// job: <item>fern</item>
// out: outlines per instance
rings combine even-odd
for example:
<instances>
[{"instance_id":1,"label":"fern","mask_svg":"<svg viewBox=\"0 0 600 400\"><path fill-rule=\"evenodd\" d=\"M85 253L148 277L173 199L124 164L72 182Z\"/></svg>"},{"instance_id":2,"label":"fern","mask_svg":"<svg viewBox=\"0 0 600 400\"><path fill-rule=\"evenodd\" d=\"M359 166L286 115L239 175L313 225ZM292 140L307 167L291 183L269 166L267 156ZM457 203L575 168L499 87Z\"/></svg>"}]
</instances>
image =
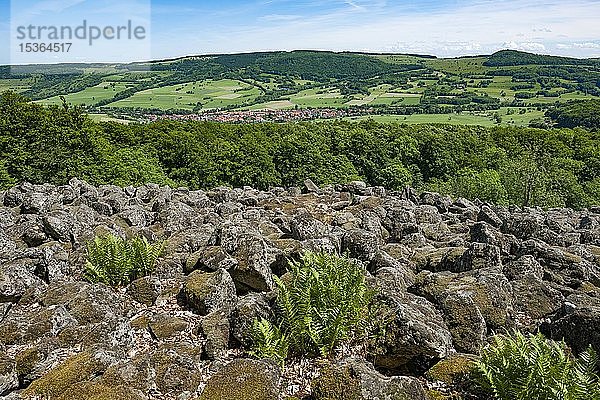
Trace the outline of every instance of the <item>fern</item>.
<instances>
[{"instance_id":1,"label":"fern","mask_svg":"<svg viewBox=\"0 0 600 400\"><path fill-rule=\"evenodd\" d=\"M287 338L278 327L273 325L268 321L264 319L258 320L258 319L254 321L252 334L253 342L253 349L249 354L261 359L270 359L276 362L282 367L283 367L288 354L289 344Z\"/></svg>"},{"instance_id":2,"label":"fern","mask_svg":"<svg viewBox=\"0 0 600 400\"><path fill-rule=\"evenodd\" d=\"M596 353L591 347L578 358L572 357L564 343L548 340L541 334L526 336L518 332L508 336L495 336L495 343L483 349L480 360L477 364L476 380L479 386L500 400L577 400L600 399L600 387L596 373L597 361Z\"/></svg>"},{"instance_id":3,"label":"fern","mask_svg":"<svg viewBox=\"0 0 600 400\"><path fill-rule=\"evenodd\" d=\"M164 241L152 244L144 237L127 240L112 235L97 237L92 241L88 243L88 256L83 276L89 281L95 283L103 283L115 287L125 286L134 280L152 273L156 262L164 250Z\"/></svg>"},{"instance_id":4,"label":"fern","mask_svg":"<svg viewBox=\"0 0 600 400\"><path fill-rule=\"evenodd\" d=\"M288 337L292 348L299 352L328 356L338 344L348 339L358 326L362 325L366 308L372 296L365 283L364 270L347 259L323 253L319 254L308 252L302 258L300 262L291 262L291 282L285 283L276 278L279 292L277 302L281 317L283 330Z\"/></svg>"}]
</instances>

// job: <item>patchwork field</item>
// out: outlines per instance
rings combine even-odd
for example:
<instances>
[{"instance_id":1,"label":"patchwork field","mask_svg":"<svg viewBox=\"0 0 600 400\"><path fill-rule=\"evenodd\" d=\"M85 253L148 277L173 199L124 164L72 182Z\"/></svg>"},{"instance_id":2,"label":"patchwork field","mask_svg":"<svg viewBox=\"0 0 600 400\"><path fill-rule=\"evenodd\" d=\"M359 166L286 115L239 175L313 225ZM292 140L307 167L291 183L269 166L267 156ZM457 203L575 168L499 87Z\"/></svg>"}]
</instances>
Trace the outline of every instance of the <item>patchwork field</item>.
<instances>
[{"instance_id":1,"label":"patchwork field","mask_svg":"<svg viewBox=\"0 0 600 400\"><path fill-rule=\"evenodd\" d=\"M224 79L215 81L211 80L200 82L192 82L141 91L128 98L109 104L109 107L126 107L159 109L163 110L176 109L192 110L198 106L202 109L212 109L244 104L252 101L261 93L257 87L235 80Z\"/></svg>"},{"instance_id":2,"label":"patchwork field","mask_svg":"<svg viewBox=\"0 0 600 400\"><path fill-rule=\"evenodd\" d=\"M130 83L116 82L106 82L87 88L81 92L65 95L64 97L67 103L74 105L84 105L97 103L98 101L110 99L118 93L134 85ZM61 96L56 96L46 99L37 101L38 103L47 104L62 104Z\"/></svg>"},{"instance_id":3,"label":"patchwork field","mask_svg":"<svg viewBox=\"0 0 600 400\"><path fill-rule=\"evenodd\" d=\"M295 108L333 108L350 115L360 112L381 118L401 119L407 123L434 122L474 124L494 124L525 125L547 121L546 112L561 103L596 99L600 98L600 61L567 59L504 50L487 56L441 59L433 57L409 55L380 55L298 51L197 57L192 57L143 65L40 66L40 71L16 79L0 69L0 91L13 90L43 104L61 104L63 95L68 104L83 106L94 114L127 115L136 118L146 109L155 112L199 112L205 110L266 110L283 111ZM66 71L77 70L66 75L55 74L62 69Z\"/></svg>"}]
</instances>

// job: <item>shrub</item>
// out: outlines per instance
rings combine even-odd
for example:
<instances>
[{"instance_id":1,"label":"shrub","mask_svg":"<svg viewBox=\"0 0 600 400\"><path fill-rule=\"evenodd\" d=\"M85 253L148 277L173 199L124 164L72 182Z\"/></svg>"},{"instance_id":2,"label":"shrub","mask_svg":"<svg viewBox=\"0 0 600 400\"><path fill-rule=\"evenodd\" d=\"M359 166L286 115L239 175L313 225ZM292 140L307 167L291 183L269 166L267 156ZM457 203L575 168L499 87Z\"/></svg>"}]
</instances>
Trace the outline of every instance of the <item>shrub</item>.
<instances>
[{"instance_id":1,"label":"shrub","mask_svg":"<svg viewBox=\"0 0 600 400\"><path fill-rule=\"evenodd\" d=\"M275 326L265 319L255 320L252 329L253 349L251 352L252 355L260 359L267 358L277 362L281 366L283 366L288 354L289 343L286 337L277 326Z\"/></svg>"},{"instance_id":2,"label":"shrub","mask_svg":"<svg viewBox=\"0 0 600 400\"><path fill-rule=\"evenodd\" d=\"M97 237L88 244L88 255L84 275L87 280L94 283L103 283L115 287L125 286L134 280L152 273L157 259L162 254L164 247L164 242L158 242L151 245L145 237L140 237L127 240L111 235L102 237Z\"/></svg>"},{"instance_id":3,"label":"shrub","mask_svg":"<svg viewBox=\"0 0 600 400\"><path fill-rule=\"evenodd\" d=\"M349 338L351 334L363 325L367 306L373 294L366 287L364 269L344 258L327 254L306 252L300 262L291 262L291 281L285 283L277 278L278 292L277 302L281 316L282 329L289 339L290 345L294 350L303 353L329 355L339 343Z\"/></svg>"},{"instance_id":4,"label":"shrub","mask_svg":"<svg viewBox=\"0 0 600 400\"><path fill-rule=\"evenodd\" d=\"M543 335L525 336L519 332L509 336L496 336L494 344L483 349L480 361L477 362L475 376L477 383L485 390L500 400L528 399L537 400L570 399L568 400L600 399L600 387L596 373L597 358L595 352L591 347L578 358L572 356L564 343L547 340Z\"/></svg>"}]
</instances>

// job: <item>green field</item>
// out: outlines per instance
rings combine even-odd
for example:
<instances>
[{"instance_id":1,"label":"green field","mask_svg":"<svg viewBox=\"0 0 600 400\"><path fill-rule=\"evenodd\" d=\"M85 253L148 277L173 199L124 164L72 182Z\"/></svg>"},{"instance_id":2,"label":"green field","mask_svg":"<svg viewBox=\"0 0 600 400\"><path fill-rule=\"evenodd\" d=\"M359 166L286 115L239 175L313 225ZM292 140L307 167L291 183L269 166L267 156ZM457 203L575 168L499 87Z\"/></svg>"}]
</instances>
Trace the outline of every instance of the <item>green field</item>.
<instances>
[{"instance_id":1,"label":"green field","mask_svg":"<svg viewBox=\"0 0 600 400\"><path fill-rule=\"evenodd\" d=\"M395 122L409 124L440 124L463 125L472 125L493 126L495 123L490 117L482 115L458 114L415 114L411 115L380 115L344 118L349 121L372 120L384 123Z\"/></svg>"},{"instance_id":2,"label":"green field","mask_svg":"<svg viewBox=\"0 0 600 400\"><path fill-rule=\"evenodd\" d=\"M368 114L388 114L397 120L397 115L414 114L405 121L413 121L492 124L527 125L533 120L544 119L546 112L565 102L600 98L600 63L593 60L559 59L511 51L498 52L488 56L468 57L449 59L399 54L383 55L298 51L214 56L200 56L143 65L80 65L72 75L55 75L61 68L73 70L73 66L41 66L37 73L25 74L23 79L14 79L5 73L0 81L0 91L13 90L44 104L62 104L61 95L70 104L86 107L90 113L128 116L142 119L138 110L196 111L220 109L235 110L283 110L297 108L357 108ZM53 72L46 79L42 71Z\"/></svg>"},{"instance_id":3,"label":"green field","mask_svg":"<svg viewBox=\"0 0 600 400\"><path fill-rule=\"evenodd\" d=\"M117 82L106 82L95 86L87 88L80 92L69 94L64 96L67 103L75 105L80 105L93 104L99 101L110 99L118 93L132 86L132 84ZM38 101L39 103L46 104L62 104L62 100L58 95L50 98Z\"/></svg>"},{"instance_id":4,"label":"green field","mask_svg":"<svg viewBox=\"0 0 600 400\"><path fill-rule=\"evenodd\" d=\"M128 98L110 104L109 107L129 107L159 109L165 110L174 109L181 109L192 110L200 103L202 109L213 109L236 105L240 105L250 102L260 94L260 90L256 87L236 80L225 79L215 81L211 80L174 85L141 91Z\"/></svg>"}]
</instances>

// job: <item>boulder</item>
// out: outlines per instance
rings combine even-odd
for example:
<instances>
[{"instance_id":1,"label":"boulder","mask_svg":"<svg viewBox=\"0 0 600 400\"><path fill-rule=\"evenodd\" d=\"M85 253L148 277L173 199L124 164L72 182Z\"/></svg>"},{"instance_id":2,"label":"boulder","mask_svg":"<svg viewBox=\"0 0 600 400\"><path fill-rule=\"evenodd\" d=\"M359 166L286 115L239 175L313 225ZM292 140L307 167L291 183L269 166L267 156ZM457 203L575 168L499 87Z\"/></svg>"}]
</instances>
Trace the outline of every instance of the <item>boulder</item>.
<instances>
[{"instance_id":1,"label":"boulder","mask_svg":"<svg viewBox=\"0 0 600 400\"><path fill-rule=\"evenodd\" d=\"M378 337L374 345L374 363L376 367L394 370L419 370L445 357L453 351L451 335L442 317L432 304L423 298L408 293L403 296L379 295L376 301L380 309L376 318L382 323L382 335Z\"/></svg>"},{"instance_id":2,"label":"boulder","mask_svg":"<svg viewBox=\"0 0 600 400\"><path fill-rule=\"evenodd\" d=\"M279 398L279 387L280 371L275 365L262 361L246 359L236 359L224 367L209 379L207 384L202 393L199 400L237 400L241 399L250 400L273 400Z\"/></svg>"},{"instance_id":3,"label":"boulder","mask_svg":"<svg viewBox=\"0 0 600 400\"><path fill-rule=\"evenodd\" d=\"M266 295L261 293L252 293L239 298L230 317L231 333L234 338L245 347L249 349L252 344L252 327L255 320L265 319L272 320L272 311Z\"/></svg>"},{"instance_id":4,"label":"boulder","mask_svg":"<svg viewBox=\"0 0 600 400\"><path fill-rule=\"evenodd\" d=\"M19 388L19 382L16 368L16 364L15 360L9 357L5 353L0 352L0 396L6 395L15 390Z\"/></svg>"},{"instance_id":5,"label":"boulder","mask_svg":"<svg viewBox=\"0 0 600 400\"><path fill-rule=\"evenodd\" d=\"M111 363L115 362L114 354L103 350L88 351L72 356L62 363L54 368L41 378L34 381L23 393L25 397L37 395L49 398L57 398L70 391L77 384L91 379L103 373Z\"/></svg>"},{"instance_id":6,"label":"boulder","mask_svg":"<svg viewBox=\"0 0 600 400\"><path fill-rule=\"evenodd\" d=\"M149 307L154 305L162 290L161 281L156 277L150 276L146 276L133 281L127 288L127 294L134 300Z\"/></svg>"},{"instance_id":7,"label":"boulder","mask_svg":"<svg viewBox=\"0 0 600 400\"><path fill-rule=\"evenodd\" d=\"M162 313L152 317L148 323L148 327L151 333L156 339L161 340L178 337L180 333L188 329L189 325L186 321L180 318L172 316L166 313Z\"/></svg>"},{"instance_id":8,"label":"boulder","mask_svg":"<svg viewBox=\"0 0 600 400\"><path fill-rule=\"evenodd\" d=\"M220 309L228 309L234 305L236 300L236 291L234 283L228 271L221 269L212 273L207 273L200 271L194 271L187 277L182 288L181 295L186 305L201 315L206 315Z\"/></svg>"},{"instance_id":9,"label":"boulder","mask_svg":"<svg viewBox=\"0 0 600 400\"><path fill-rule=\"evenodd\" d=\"M480 321L473 307L474 305L486 322L487 331L507 330L513 327L514 312L513 308L514 300L512 289L508 281L500 268L484 268L457 274L449 272L434 273L424 272L418 275L415 284L410 290L415 293L425 297L440 307L446 304L446 298L450 295L455 297L451 300L452 310L448 310L448 318L458 324L452 329L467 332L471 331L479 337ZM461 323L460 314L471 316Z\"/></svg>"},{"instance_id":10,"label":"boulder","mask_svg":"<svg viewBox=\"0 0 600 400\"><path fill-rule=\"evenodd\" d=\"M218 358L221 354L227 350L230 337L230 324L228 316L228 313L221 310L217 310L209 314L202 319L200 326L201 332L206 337L205 353L208 358L212 360Z\"/></svg>"},{"instance_id":11,"label":"boulder","mask_svg":"<svg viewBox=\"0 0 600 400\"><path fill-rule=\"evenodd\" d=\"M311 215L311 213L304 209L300 209L290 218L290 229L293 238L297 240L303 241L303 240L320 238L324 236L328 233L328 229L326 225Z\"/></svg>"},{"instance_id":12,"label":"boulder","mask_svg":"<svg viewBox=\"0 0 600 400\"><path fill-rule=\"evenodd\" d=\"M573 294L567 297L559 311L548 322L541 324L540 331L546 336L556 340L564 340L573 350L576 355L586 350L590 345L596 349L600 349L600 332L597 328L600 321L600 298L591 296L584 294Z\"/></svg>"},{"instance_id":13,"label":"boulder","mask_svg":"<svg viewBox=\"0 0 600 400\"><path fill-rule=\"evenodd\" d=\"M364 230L360 230L359 229L347 231L344 235L342 241L342 251L347 252L350 257L358 259L362 261L369 262L374 258L377 253L378 247L378 239L375 233Z\"/></svg>"},{"instance_id":14,"label":"boulder","mask_svg":"<svg viewBox=\"0 0 600 400\"><path fill-rule=\"evenodd\" d=\"M196 252L188 257L184 270L185 273L189 273L197 269L208 271L215 271L222 268L228 271L235 267L238 263L236 259L228 254L221 246L208 246Z\"/></svg>"}]
</instances>

